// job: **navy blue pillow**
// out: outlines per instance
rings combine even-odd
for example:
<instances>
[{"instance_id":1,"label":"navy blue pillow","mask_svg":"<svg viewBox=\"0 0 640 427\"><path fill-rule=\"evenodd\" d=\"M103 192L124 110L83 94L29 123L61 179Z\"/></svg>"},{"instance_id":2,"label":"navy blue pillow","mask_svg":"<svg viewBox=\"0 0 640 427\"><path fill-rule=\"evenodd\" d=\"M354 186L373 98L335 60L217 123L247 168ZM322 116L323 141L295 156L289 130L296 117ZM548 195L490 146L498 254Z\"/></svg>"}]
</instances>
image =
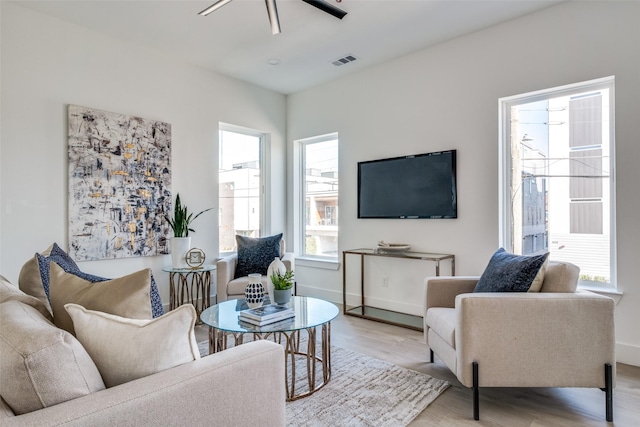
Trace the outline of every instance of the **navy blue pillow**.
<instances>
[{"instance_id":1,"label":"navy blue pillow","mask_svg":"<svg viewBox=\"0 0 640 427\"><path fill-rule=\"evenodd\" d=\"M64 271L79 277L92 283L106 281L111 279L97 276L82 272L78 266L70 256L55 243L54 243L49 256L44 256L40 254L36 253L41 277L45 293L50 300L50 274L49 263L54 262L60 266ZM151 274L150 302L152 310L152 318L161 317L164 313L162 302L153 274Z\"/></svg>"},{"instance_id":2,"label":"navy blue pillow","mask_svg":"<svg viewBox=\"0 0 640 427\"><path fill-rule=\"evenodd\" d=\"M282 238L282 233L273 236L258 238L254 238L236 235L237 251L238 259L234 278L243 277L253 273L258 273L266 276L269 265L273 262L276 257L280 258L280 245Z\"/></svg>"},{"instance_id":3,"label":"navy blue pillow","mask_svg":"<svg viewBox=\"0 0 640 427\"><path fill-rule=\"evenodd\" d=\"M475 287L473 292L527 292L538 272L543 265L549 255L549 252L542 255L522 256L508 253L501 247L491 258L487 267L483 273Z\"/></svg>"}]
</instances>

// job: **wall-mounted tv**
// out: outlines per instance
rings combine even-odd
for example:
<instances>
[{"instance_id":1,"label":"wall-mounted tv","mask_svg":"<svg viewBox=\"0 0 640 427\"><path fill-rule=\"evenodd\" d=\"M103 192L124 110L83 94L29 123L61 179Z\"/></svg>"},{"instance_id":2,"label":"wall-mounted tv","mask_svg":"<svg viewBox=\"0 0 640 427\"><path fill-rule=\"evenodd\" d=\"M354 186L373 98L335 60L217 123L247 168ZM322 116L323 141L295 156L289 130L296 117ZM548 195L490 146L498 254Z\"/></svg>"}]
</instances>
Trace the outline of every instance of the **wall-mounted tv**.
<instances>
[{"instance_id":1,"label":"wall-mounted tv","mask_svg":"<svg viewBox=\"0 0 640 427\"><path fill-rule=\"evenodd\" d=\"M457 218L456 157L456 150L451 150L369 161L358 162L358 218Z\"/></svg>"}]
</instances>

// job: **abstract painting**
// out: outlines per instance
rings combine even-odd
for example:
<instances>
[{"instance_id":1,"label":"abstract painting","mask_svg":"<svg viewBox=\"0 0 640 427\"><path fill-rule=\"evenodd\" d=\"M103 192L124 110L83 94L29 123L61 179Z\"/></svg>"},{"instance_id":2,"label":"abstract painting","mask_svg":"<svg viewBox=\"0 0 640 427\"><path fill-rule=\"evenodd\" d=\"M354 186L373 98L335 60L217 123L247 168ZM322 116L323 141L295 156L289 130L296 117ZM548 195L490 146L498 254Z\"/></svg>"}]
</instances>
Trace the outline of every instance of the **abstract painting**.
<instances>
[{"instance_id":1,"label":"abstract painting","mask_svg":"<svg viewBox=\"0 0 640 427\"><path fill-rule=\"evenodd\" d=\"M68 105L69 215L69 254L78 261L161 255L169 253L168 237L170 229L163 215L171 212L171 125L167 123L77 106Z\"/></svg>"}]
</instances>

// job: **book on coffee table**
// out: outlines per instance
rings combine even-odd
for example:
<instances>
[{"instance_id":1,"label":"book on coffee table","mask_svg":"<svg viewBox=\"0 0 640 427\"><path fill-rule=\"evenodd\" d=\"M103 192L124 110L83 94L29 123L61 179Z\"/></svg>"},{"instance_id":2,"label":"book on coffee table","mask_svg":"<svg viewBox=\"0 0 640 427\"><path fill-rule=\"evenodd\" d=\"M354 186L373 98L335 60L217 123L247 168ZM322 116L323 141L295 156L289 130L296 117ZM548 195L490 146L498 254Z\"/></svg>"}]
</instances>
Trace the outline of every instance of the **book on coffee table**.
<instances>
[{"instance_id":1,"label":"book on coffee table","mask_svg":"<svg viewBox=\"0 0 640 427\"><path fill-rule=\"evenodd\" d=\"M259 326L291 318L295 316L295 313L293 309L284 306L274 305L269 305L256 308L244 310L240 311L239 320L247 322Z\"/></svg>"}]
</instances>

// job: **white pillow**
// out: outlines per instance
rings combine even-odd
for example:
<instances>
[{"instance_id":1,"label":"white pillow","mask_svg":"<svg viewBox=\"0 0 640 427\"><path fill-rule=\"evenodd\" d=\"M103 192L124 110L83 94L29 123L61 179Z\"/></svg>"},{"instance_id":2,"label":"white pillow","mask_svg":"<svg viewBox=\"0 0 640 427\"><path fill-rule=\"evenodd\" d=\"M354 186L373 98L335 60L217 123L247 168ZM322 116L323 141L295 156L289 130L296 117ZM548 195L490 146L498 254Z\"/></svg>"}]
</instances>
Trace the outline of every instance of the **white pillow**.
<instances>
[{"instance_id":1,"label":"white pillow","mask_svg":"<svg viewBox=\"0 0 640 427\"><path fill-rule=\"evenodd\" d=\"M111 387L198 359L200 356L194 330L196 319L196 311L192 305L186 304L160 317L151 320L141 319L131 319L97 311L88 310L79 305L69 303L64 306L72 319L77 338L94 361L107 387Z\"/></svg>"}]
</instances>

